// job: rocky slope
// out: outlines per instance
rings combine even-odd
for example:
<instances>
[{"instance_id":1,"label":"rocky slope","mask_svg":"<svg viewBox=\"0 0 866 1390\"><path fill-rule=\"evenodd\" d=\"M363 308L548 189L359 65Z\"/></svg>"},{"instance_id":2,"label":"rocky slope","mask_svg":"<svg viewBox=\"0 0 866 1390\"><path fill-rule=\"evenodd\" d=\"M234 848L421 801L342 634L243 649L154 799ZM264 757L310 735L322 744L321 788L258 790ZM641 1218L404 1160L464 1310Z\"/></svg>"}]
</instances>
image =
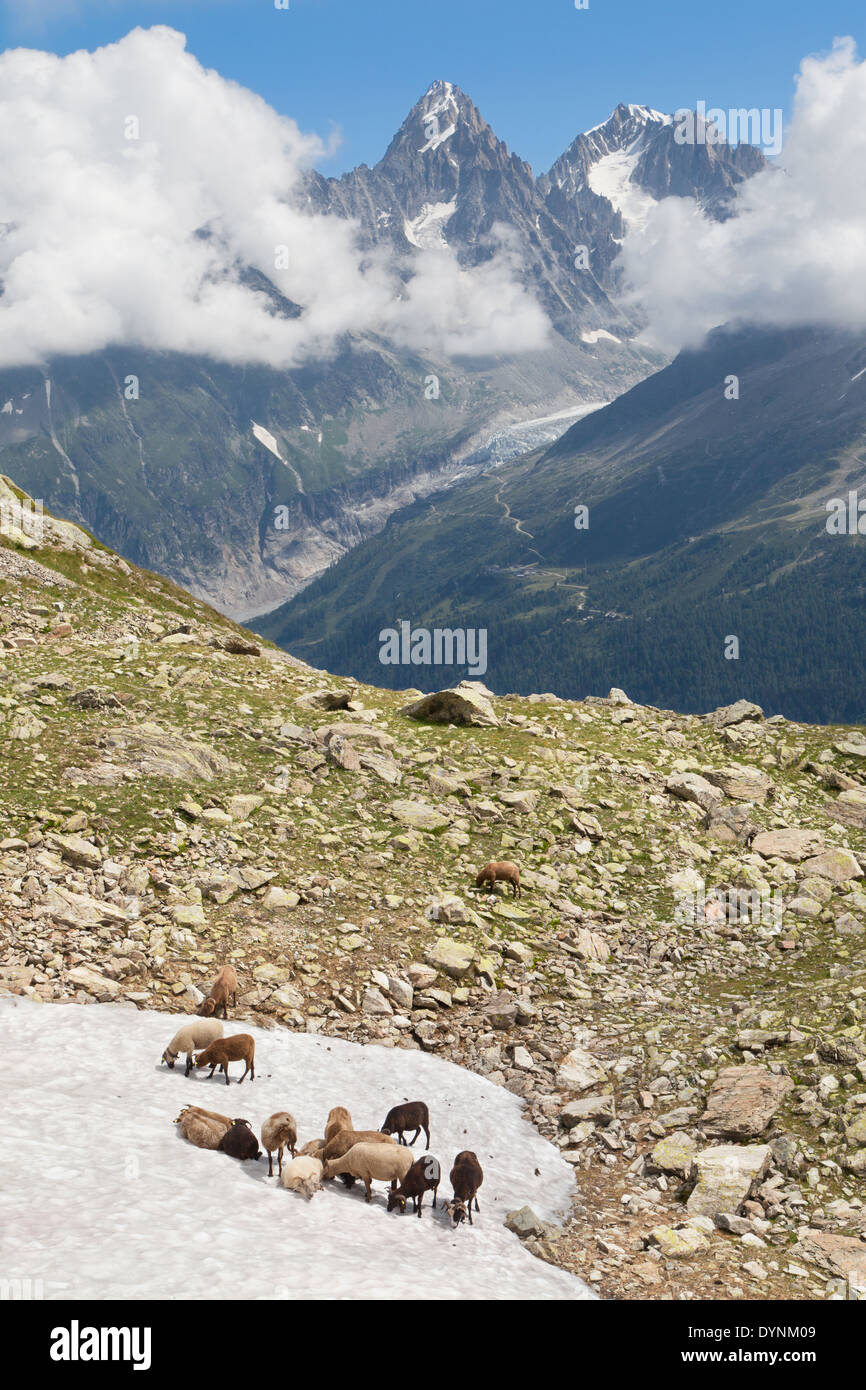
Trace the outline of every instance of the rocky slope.
<instances>
[{"instance_id":1,"label":"rocky slope","mask_svg":"<svg viewBox=\"0 0 866 1390\"><path fill-rule=\"evenodd\" d=\"M336 680L260 643L164 579L134 569L83 533L47 522L43 539L0 536L1 727L6 754L0 766L0 988L44 1000L113 1000L174 1013L195 1008L222 960L233 959L242 980L237 1019L436 1053L493 1079L524 1099L527 1115L575 1167L574 1214L561 1230L519 1210L508 1221L532 1250L617 1298L840 1298L866 1292L866 972L861 968L866 920L866 734L766 718L747 700L699 717L634 704L621 692L573 703L548 695L490 697L470 686L448 704L472 723L444 725L405 714L411 695ZM524 890L519 899L475 891L474 874L485 861L506 856L520 863ZM734 921L732 892L754 893L747 915Z\"/></svg>"}]
</instances>

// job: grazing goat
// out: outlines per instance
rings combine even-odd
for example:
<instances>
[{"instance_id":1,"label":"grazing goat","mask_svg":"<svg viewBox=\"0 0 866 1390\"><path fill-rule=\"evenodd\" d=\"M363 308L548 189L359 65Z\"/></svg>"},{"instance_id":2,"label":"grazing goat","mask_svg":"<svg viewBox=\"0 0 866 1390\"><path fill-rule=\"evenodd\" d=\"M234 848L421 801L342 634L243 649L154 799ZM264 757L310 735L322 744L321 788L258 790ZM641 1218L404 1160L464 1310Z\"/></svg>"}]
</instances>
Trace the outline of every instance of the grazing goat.
<instances>
[{"instance_id":1,"label":"grazing goat","mask_svg":"<svg viewBox=\"0 0 866 1390\"><path fill-rule=\"evenodd\" d=\"M388 1212L399 1206L401 1212L405 1212L407 1198L412 1197L413 1207L420 1219L422 1214L423 1196L426 1191L433 1191L433 1209L436 1210L436 1199L441 1177L440 1165L435 1157L428 1154L414 1162L397 1189L392 1189L388 1195Z\"/></svg>"},{"instance_id":2,"label":"grazing goat","mask_svg":"<svg viewBox=\"0 0 866 1390\"><path fill-rule=\"evenodd\" d=\"M332 1107L329 1114L324 1133L325 1143L341 1129L353 1130L353 1123L349 1111L343 1106Z\"/></svg>"},{"instance_id":3,"label":"grazing goat","mask_svg":"<svg viewBox=\"0 0 866 1390\"><path fill-rule=\"evenodd\" d=\"M216 1150L224 1134L232 1126L232 1120L228 1117L192 1105L183 1109L175 1121L182 1136L197 1147Z\"/></svg>"},{"instance_id":4,"label":"grazing goat","mask_svg":"<svg viewBox=\"0 0 866 1390\"><path fill-rule=\"evenodd\" d=\"M372 1200L371 1180L391 1181L392 1189L405 1177L412 1165L412 1156L407 1148L398 1145L364 1142L353 1145L342 1157L327 1161L324 1165L323 1176L327 1179L342 1175L364 1180L367 1203Z\"/></svg>"},{"instance_id":5,"label":"grazing goat","mask_svg":"<svg viewBox=\"0 0 866 1390\"><path fill-rule=\"evenodd\" d=\"M512 890L512 896L521 896L519 867L509 861L494 861L485 865L477 874L475 882L477 888L481 888L485 882L490 881L490 892L495 892L495 884L499 879L511 884Z\"/></svg>"},{"instance_id":6,"label":"grazing goat","mask_svg":"<svg viewBox=\"0 0 866 1390\"><path fill-rule=\"evenodd\" d=\"M228 1067L230 1062L244 1060L246 1069L237 1084L241 1084L249 1071L251 1082L255 1079L254 1057L255 1053L255 1042L252 1036L247 1034L236 1034L229 1037L216 1040L195 1057L195 1066L199 1069L209 1065L211 1069L208 1080L212 1077L217 1066L225 1073L226 1085L230 1085Z\"/></svg>"},{"instance_id":7,"label":"grazing goat","mask_svg":"<svg viewBox=\"0 0 866 1390\"><path fill-rule=\"evenodd\" d=\"M476 1212L480 1210L477 1200L477 1191L483 1183L483 1171L475 1153L471 1151L461 1151L456 1156L449 1178L455 1197L446 1205L454 1227L467 1217L472 1225L472 1204L474 1199Z\"/></svg>"},{"instance_id":8,"label":"grazing goat","mask_svg":"<svg viewBox=\"0 0 866 1390\"><path fill-rule=\"evenodd\" d=\"M247 1120L236 1118L222 1136L218 1145L219 1149L231 1156L241 1160L254 1160L260 1158L260 1150L258 1141Z\"/></svg>"},{"instance_id":9,"label":"grazing goat","mask_svg":"<svg viewBox=\"0 0 866 1390\"><path fill-rule=\"evenodd\" d=\"M228 1018L227 1008L230 1001L232 1008L236 1007L237 999L238 981L236 971L232 965L226 964L221 969L212 987L209 995L201 1005L200 1014L206 1017L217 1014L221 1007L224 1018Z\"/></svg>"},{"instance_id":10,"label":"grazing goat","mask_svg":"<svg viewBox=\"0 0 866 1390\"><path fill-rule=\"evenodd\" d=\"M185 1076L189 1075L193 1065L193 1054L195 1050L206 1047L209 1043L223 1036L223 1024L215 1019L195 1019L190 1021L177 1031L161 1057L170 1069L174 1069L177 1058L181 1053L186 1053L186 1065Z\"/></svg>"},{"instance_id":11,"label":"grazing goat","mask_svg":"<svg viewBox=\"0 0 866 1390\"><path fill-rule=\"evenodd\" d=\"M310 1200L322 1187L323 1164L318 1157L299 1155L286 1164L281 1173L279 1179L284 1188L298 1193Z\"/></svg>"},{"instance_id":12,"label":"grazing goat","mask_svg":"<svg viewBox=\"0 0 866 1390\"><path fill-rule=\"evenodd\" d=\"M299 1156L311 1156L317 1158L321 1158L325 1146L325 1142L324 1138L318 1138L307 1142L299 1151Z\"/></svg>"},{"instance_id":13,"label":"grazing goat","mask_svg":"<svg viewBox=\"0 0 866 1390\"><path fill-rule=\"evenodd\" d=\"M268 1177L272 1176L272 1156L274 1151L278 1151L278 1172L282 1173L282 1156L284 1148L289 1148L293 1160L296 1154L297 1136L297 1129L295 1120L289 1112L276 1112L269 1117L262 1127L262 1143L268 1154L269 1164Z\"/></svg>"},{"instance_id":14,"label":"grazing goat","mask_svg":"<svg viewBox=\"0 0 866 1390\"><path fill-rule=\"evenodd\" d=\"M414 1127L415 1133L409 1144L414 1144L423 1128L426 1136L426 1146L429 1150L430 1141L429 1112L426 1103L419 1101L394 1106L389 1112L381 1128L381 1133L398 1135L398 1142L405 1144L407 1142L403 1137L404 1132Z\"/></svg>"},{"instance_id":15,"label":"grazing goat","mask_svg":"<svg viewBox=\"0 0 866 1390\"><path fill-rule=\"evenodd\" d=\"M325 1161L342 1157L353 1145L361 1143L375 1143L396 1145L396 1141L392 1136L384 1134L380 1131L355 1131L343 1129L334 1134L325 1145L321 1157Z\"/></svg>"}]
</instances>

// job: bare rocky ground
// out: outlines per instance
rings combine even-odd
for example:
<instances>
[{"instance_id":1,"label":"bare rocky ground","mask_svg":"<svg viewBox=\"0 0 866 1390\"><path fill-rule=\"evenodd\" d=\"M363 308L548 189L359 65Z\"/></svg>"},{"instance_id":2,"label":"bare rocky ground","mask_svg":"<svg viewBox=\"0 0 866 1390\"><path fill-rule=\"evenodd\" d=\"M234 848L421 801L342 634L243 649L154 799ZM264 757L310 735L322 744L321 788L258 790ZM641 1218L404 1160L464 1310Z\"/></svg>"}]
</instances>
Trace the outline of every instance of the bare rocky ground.
<instances>
[{"instance_id":1,"label":"bare rocky ground","mask_svg":"<svg viewBox=\"0 0 866 1390\"><path fill-rule=\"evenodd\" d=\"M576 1168L574 1209L562 1228L541 1225L516 1191L511 1225L537 1255L577 1272L610 1299L822 1299L866 1296L866 834L866 738L861 731L796 725L744 702L699 718L637 706L622 695L571 703L548 695L488 698L475 687L450 698L449 712L473 719L470 725L436 724L401 712L419 693L397 694L330 677L265 646L163 579L135 570L73 528L47 522L44 542L0 536L0 732L0 989L50 1001L113 1001L175 1013L194 1010L224 959L236 963L243 987L235 1018L398 1047L424 1048L487 1076L524 1098L527 1115ZM500 857L521 865L521 898L475 890L477 868Z\"/></svg>"}]
</instances>

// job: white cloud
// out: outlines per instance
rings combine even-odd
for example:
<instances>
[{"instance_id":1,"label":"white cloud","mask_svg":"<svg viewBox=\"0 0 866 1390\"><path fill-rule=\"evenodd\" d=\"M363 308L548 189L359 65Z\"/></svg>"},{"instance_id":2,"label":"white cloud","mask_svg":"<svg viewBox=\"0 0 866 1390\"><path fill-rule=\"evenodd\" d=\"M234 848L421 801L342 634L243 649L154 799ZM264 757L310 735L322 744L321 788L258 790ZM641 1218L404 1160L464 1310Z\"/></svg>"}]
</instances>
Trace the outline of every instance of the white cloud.
<instances>
[{"instance_id":1,"label":"white cloud","mask_svg":"<svg viewBox=\"0 0 866 1390\"><path fill-rule=\"evenodd\" d=\"M168 28L137 29L112 46L62 57L23 48L0 55L0 235L0 366L39 361L53 354L90 352L115 343L208 354L225 360L287 366L331 351L345 332L385 332L401 343L428 352L509 352L540 346L548 323L534 300L514 281L512 254L507 248L478 271L462 272L451 251L418 252L408 286L398 281L394 266L357 250L353 223L293 206L301 173L326 151L317 137L307 135L253 93L202 67L185 49L184 36ZM304 310L299 320L275 318L266 297L241 283L246 266L257 267ZM289 247L288 269L275 268L276 247ZM139 119L139 139L126 139L127 117Z\"/></svg>"},{"instance_id":2,"label":"white cloud","mask_svg":"<svg viewBox=\"0 0 866 1390\"><path fill-rule=\"evenodd\" d=\"M714 325L737 320L776 326L817 323L855 329L866 328L866 127L866 62L859 61L853 39L840 39L828 55L804 59L797 80L792 116L780 160L743 185L737 201L737 216L719 225L703 215L691 199L666 199L653 210L645 226L628 235L623 250L623 266L634 297L648 317L648 339L669 348L697 344Z\"/></svg>"}]
</instances>

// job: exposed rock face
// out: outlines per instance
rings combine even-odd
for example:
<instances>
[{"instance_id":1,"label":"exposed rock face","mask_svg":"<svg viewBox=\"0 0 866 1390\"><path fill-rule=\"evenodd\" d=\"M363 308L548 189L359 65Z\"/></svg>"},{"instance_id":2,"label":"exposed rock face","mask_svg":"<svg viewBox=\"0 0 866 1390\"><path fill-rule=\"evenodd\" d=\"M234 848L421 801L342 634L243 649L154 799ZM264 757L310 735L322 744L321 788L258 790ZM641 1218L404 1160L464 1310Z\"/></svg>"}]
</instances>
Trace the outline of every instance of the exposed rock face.
<instances>
[{"instance_id":1,"label":"exposed rock face","mask_svg":"<svg viewBox=\"0 0 866 1390\"><path fill-rule=\"evenodd\" d=\"M140 776L163 777L186 781L208 780L231 771L233 765L224 756L200 742L173 730L168 730L154 724L145 723L137 726L112 730L105 736L103 746L117 770L118 781L124 773L132 772Z\"/></svg>"},{"instance_id":2,"label":"exposed rock face","mask_svg":"<svg viewBox=\"0 0 866 1390\"><path fill-rule=\"evenodd\" d=\"M775 1074L760 1066L734 1066L723 1070L711 1088L701 1125L706 1132L728 1138L754 1138L765 1130L784 1099L793 1089L793 1083L789 1077Z\"/></svg>"},{"instance_id":3,"label":"exposed rock face","mask_svg":"<svg viewBox=\"0 0 866 1390\"><path fill-rule=\"evenodd\" d=\"M429 694L403 708L400 712L410 718L437 723L446 723L465 726L498 726L499 721L488 699L465 681L456 687Z\"/></svg>"}]
</instances>

